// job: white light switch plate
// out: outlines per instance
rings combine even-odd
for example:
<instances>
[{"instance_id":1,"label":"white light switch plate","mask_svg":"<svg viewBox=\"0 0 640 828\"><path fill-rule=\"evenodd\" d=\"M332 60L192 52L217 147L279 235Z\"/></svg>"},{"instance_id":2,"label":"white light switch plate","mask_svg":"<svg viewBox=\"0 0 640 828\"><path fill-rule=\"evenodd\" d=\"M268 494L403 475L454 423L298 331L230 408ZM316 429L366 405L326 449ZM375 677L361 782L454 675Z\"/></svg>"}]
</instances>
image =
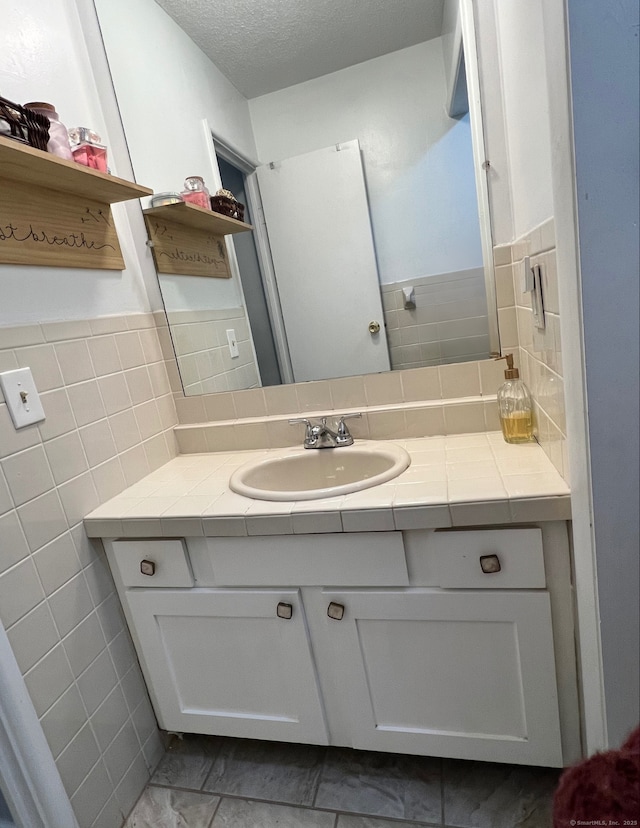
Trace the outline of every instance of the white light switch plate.
<instances>
[{"instance_id":1,"label":"white light switch plate","mask_svg":"<svg viewBox=\"0 0 640 828\"><path fill-rule=\"evenodd\" d=\"M234 329L227 329L226 334L231 358L239 357L239 351L236 338L235 331Z\"/></svg>"},{"instance_id":2,"label":"white light switch plate","mask_svg":"<svg viewBox=\"0 0 640 828\"><path fill-rule=\"evenodd\" d=\"M29 367L0 373L0 386L16 429L44 420L45 414Z\"/></svg>"},{"instance_id":3,"label":"white light switch plate","mask_svg":"<svg viewBox=\"0 0 640 828\"><path fill-rule=\"evenodd\" d=\"M522 261L521 280L521 289L523 293L534 291L534 274L530 262L530 257L525 255Z\"/></svg>"}]
</instances>

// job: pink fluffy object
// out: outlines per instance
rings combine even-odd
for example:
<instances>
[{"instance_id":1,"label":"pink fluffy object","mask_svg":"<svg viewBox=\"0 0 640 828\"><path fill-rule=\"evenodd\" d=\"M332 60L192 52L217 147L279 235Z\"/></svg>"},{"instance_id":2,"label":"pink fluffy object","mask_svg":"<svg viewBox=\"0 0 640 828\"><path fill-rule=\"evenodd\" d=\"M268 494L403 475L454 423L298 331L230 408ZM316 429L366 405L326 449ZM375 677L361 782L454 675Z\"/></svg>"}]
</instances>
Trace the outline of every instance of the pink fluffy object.
<instances>
[{"instance_id":1,"label":"pink fluffy object","mask_svg":"<svg viewBox=\"0 0 640 828\"><path fill-rule=\"evenodd\" d=\"M554 798L553 828L569 828L581 825L640 825L640 726L630 736L620 749L599 753L565 770L560 779Z\"/></svg>"}]
</instances>

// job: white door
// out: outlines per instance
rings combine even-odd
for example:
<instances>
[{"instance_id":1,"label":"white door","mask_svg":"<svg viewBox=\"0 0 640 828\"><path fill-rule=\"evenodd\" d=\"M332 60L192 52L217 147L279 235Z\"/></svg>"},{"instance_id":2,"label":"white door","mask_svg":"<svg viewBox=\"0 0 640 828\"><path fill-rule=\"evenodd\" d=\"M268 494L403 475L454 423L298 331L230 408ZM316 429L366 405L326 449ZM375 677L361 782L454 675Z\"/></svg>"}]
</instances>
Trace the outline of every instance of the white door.
<instances>
[{"instance_id":1,"label":"white door","mask_svg":"<svg viewBox=\"0 0 640 828\"><path fill-rule=\"evenodd\" d=\"M332 663L325 694L329 723L338 722L340 743L363 749L561 767L562 759L549 596L546 592L469 591L445 592L422 589L363 591L318 590L305 598L314 640L322 635ZM345 608L342 620L327 618L327 607L331 602ZM329 671L323 657L322 686Z\"/></svg>"},{"instance_id":2,"label":"white door","mask_svg":"<svg viewBox=\"0 0 640 828\"><path fill-rule=\"evenodd\" d=\"M128 590L127 597L147 679L160 725L167 730L327 745L327 732L299 592L295 590L203 590ZM291 618L278 616L288 614L287 605L291 607Z\"/></svg>"},{"instance_id":3,"label":"white door","mask_svg":"<svg viewBox=\"0 0 640 828\"><path fill-rule=\"evenodd\" d=\"M295 382L386 371L390 368L376 260L359 144L356 140L259 167L257 174ZM372 322L380 325L379 333L370 333L369 326Z\"/></svg>"}]
</instances>

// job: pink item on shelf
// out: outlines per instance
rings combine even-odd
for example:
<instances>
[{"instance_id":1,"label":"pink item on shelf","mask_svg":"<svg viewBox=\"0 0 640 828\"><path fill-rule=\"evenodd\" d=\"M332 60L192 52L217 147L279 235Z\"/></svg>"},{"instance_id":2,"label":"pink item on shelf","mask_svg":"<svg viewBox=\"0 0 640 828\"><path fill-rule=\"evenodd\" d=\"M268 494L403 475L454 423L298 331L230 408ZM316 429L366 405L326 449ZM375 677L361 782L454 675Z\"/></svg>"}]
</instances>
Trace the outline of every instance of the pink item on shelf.
<instances>
[{"instance_id":1,"label":"pink item on shelf","mask_svg":"<svg viewBox=\"0 0 640 828\"><path fill-rule=\"evenodd\" d=\"M210 194L204 183L203 177L197 176L191 176L185 179L185 188L181 194L184 201L209 210L211 209L210 198Z\"/></svg>"},{"instance_id":2,"label":"pink item on shelf","mask_svg":"<svg viewBox=\"0 0 640 828\"><path fill-rule=\"evenodd\" d=\"M108 172L107 161L107 150L105 146L100 143L100 135L85 127L74 127L69 130L69 135L71 143L71 150L74 161L84 166L106 173Z\"/></svg>"}]
</instances>

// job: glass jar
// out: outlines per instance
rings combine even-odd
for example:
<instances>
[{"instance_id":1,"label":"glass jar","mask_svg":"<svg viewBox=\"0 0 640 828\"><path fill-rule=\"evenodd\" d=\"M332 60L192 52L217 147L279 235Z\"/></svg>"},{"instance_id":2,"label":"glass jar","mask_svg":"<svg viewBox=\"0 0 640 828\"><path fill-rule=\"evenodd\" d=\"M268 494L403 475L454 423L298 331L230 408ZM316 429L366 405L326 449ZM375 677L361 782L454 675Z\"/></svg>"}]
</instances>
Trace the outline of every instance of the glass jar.
<instances>
[{"instance_id":1,"label":"glass jar","mask_svg":"<svg viewBox=\"0 0 640 828\"><path fill-rule=\"evenodd\" d=\"M150 202L150 206L153 207L165 206L183 202L183 198L182 195L176 192L160 192L162 193L157 193L152 196Z\"/></svg>"},{"instance_id":2,"label":"glass jar","mask_svg":"<svg viewBox=\"0 0 640 828\"><path fill-rule=\"evenodd\" d=\"M206 186L202 177L198 176L191 176L186 178L185 183L185 188L181 194L184 201L209 210L211 209L210 194Z\"/></svg>"},{"instance_id":3,"label":"glass jar","mask_svg":"<svg viewBox=\"0 0 640 828\"><path fill-rule=\"evenodd\" d=\"M57 156L66 160L73 160L68 133L66 127L60 121L54 106L51 104L43 102L33 102L23 105L27 108L46 116L50 120L49 139L47 146L47 151Z\"/></svg>"},{"instance_id":4,"label":"glass jar","mask_svg":"<svg viewBox=\"0 0 640 828\"><path fill-rule=\"evenodd\" d=\"M69 137L73 159L78 163L90 168L106 173L108 172L107 163L107 147L100 143L101 140L99 135L88 128L82 127L74 127L69 130Z\"/></svg>"}]
</instances>

